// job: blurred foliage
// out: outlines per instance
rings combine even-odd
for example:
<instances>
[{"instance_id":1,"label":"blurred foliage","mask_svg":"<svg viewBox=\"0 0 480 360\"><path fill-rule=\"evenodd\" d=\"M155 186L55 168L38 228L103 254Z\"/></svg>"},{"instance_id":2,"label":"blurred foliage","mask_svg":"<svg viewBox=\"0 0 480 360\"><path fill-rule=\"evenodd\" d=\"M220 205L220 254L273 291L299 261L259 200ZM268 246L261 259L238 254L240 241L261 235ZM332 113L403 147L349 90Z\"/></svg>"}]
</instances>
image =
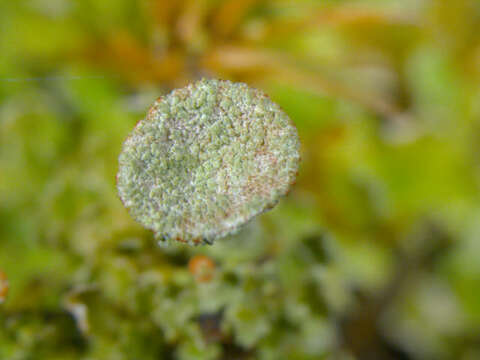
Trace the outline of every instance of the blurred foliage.
<instances>
[{"instance_id":1,"label":"blurred foliage","mask_svg":"<svg viewBox=\"0 0 480 360\"><path fill-rule=\"evenodd\" d=\"M258 0L0 0L0 269L9 277L9 296L0 307L0 360L117 359L480 359L480 146L480 2L475 0ZM261 88L283 107L297 125L303 146L301 171L295 189L274 210L257 218L244 232L210 246L158 248L151 234L140 227L127 214L116 194L117 159L123 139L157 97L200 77L227 78ZM206 257L208 276L199 275L191 260Z\"/></svg>"}]
</instances>

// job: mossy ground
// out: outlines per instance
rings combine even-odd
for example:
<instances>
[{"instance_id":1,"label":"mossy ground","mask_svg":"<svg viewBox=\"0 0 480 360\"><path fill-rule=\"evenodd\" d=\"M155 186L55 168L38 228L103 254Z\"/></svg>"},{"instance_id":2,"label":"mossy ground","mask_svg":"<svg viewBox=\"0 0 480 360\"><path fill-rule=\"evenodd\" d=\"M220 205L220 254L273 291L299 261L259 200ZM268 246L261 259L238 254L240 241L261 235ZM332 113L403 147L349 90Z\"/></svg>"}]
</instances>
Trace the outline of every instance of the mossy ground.
<instances>
[{"instance_id":1,"label":"mossy ground","mask_svg":"<svg viewBox=\"0 0 480 360\"><path fill-rule=\"evenodd\" d=\"M0 305L0 360L121 359L479 359L480 294L479 127L479 6L474 0L442 1L246 1L20 0L0 2L0 268L8 276L9 288L7 300ZM142 228L128 214L117 195L115 179L122 142L155 99L202 77L229 79L244 82L269 94L295 122L302 142L302 163L295 188L273 210L258 217L244 231L209 246L191 247L179 244L159 249L152 233ZM198 275L190 263L198 254L210 258L208 281Z\"/></svg>"}]
</instances>

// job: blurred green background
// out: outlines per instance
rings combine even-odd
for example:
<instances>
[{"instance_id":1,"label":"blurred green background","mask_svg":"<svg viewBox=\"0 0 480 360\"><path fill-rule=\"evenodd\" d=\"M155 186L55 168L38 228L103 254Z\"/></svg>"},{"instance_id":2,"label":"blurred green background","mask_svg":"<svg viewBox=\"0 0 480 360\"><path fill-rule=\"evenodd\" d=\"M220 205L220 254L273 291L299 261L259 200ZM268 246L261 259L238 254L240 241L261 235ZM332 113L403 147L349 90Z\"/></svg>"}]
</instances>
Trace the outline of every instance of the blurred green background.
<instances>
[{"instance_id":1,"label":"blurred green background","mask_svg":"<svg viewBox=\"0 0 480 360\"><path fill-rule=\"evenodd\" d=\"M0 360L75 359L102 360L195 359L319 359L340 360L480 359L480 0L264 0L0 0L0 270L6 274L11 288L0 310ZM298 129L302 145L302 163L297 184L275 209L258 217L240 233L209 246L190 247L180 244L163 248L127 214L116 194L115 175L122 141L156 98L203 76L243 81L268 93L288 113Z\"/></svg>"}]
</instances>

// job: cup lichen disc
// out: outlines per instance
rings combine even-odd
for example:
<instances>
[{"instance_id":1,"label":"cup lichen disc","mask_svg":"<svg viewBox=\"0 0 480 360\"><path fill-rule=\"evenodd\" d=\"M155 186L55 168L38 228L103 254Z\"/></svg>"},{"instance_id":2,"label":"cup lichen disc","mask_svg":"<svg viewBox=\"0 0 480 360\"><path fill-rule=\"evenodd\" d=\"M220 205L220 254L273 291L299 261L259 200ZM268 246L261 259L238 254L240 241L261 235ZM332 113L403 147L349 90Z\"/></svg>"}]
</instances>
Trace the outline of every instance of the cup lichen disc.
<instances>
[{"instance_id":1,"label":"cup lichen disc","mask_svg":"<svg viewBox=\"0 0 480 360\"><path fill-rule=\"evenodd\" d=\"M233 233L255 216L273 207L281 196L285 195L295 180L299 164L299 142L297 130L285 113L263 93L242 83L210 79L205 79L172 92L156 101L150 109L145 119L139 121L124 143L119 159L117 182L119 196L133 218L161 238L178 240L192 244L211 243L216 239Z\"/></svg>"}]
</instances>

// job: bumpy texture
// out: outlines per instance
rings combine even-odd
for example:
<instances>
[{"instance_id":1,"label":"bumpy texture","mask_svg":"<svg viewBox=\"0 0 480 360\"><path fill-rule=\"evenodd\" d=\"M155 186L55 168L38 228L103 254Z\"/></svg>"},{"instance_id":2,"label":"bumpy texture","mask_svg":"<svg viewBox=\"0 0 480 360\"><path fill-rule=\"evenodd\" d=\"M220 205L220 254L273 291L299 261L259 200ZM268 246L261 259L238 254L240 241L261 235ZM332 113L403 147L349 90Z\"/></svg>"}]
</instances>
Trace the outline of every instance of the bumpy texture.
<instances>
[{"instance_id":1,"label":"bumpy texture","mask_svg":"<svg viewBox=\"0 0 480 360\"><path fill-rule=\"evenodd\" d=\"M218 80L202 80L184 88L175 90L168 95L157 100L148 112L147 117L139 122L126 140L119 158L119 168L117 183L120 197L132 216L162 239L174 239L192 244L211 243L218 238L234 232L253 217L273 207L281 196L287 193L296 176L299 163L299 142L297 132L286 114L263 93L244 84Z\"/></svg>"}]
</instances>

